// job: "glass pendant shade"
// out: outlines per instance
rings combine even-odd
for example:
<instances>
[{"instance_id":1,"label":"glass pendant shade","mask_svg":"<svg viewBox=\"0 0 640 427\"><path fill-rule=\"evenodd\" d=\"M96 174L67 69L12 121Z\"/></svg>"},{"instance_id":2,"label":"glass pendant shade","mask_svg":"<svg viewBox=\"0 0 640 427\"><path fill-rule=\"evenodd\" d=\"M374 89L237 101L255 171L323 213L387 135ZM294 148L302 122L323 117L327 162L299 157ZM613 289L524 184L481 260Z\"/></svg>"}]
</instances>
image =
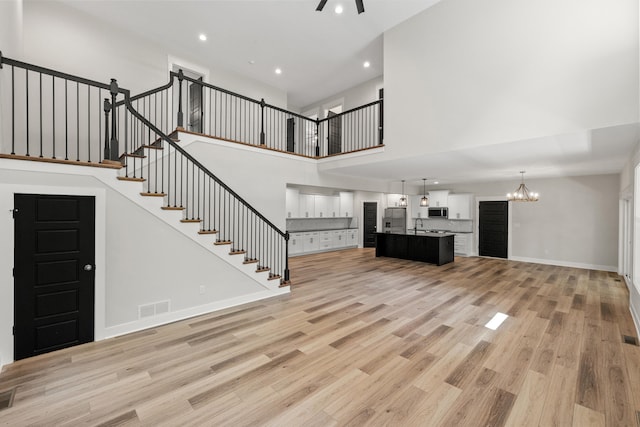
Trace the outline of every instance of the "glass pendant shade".
<instances>
[{"instance_id":1,"label":"glass pendant shade","mask_svg":"<svg viewBox=\"0 0 640 427\"><path fill-rule=\"evenodd\" d=\"M406 207L407 205L407 198L404 192L404 184L405 180L402 180L402 194L399 200L399 206L403 206Z\"/></svg>"},{"instance_id":2,"label":"glass pendant shade","mask_svg":"<svg viewBox=\"0 0 640 427\"><path fill-rule=\"evenodd\" d=\"M524 175L525 171L521 171L522 177L522 181L518 188L512 193L507 193L507 200L511 201L534 202L539 200L539 193L530 191L526 186L524 182Z\"/></svg>"},{"instance_id":3,"label":"glass pendant shade","mask_svg":"<svg viewBox=\"0 0 640 427\"><path fill-rule=\"evenodd\" d=\"M426 179L423 179L423 196L420 201L420 206L427 207L425 206L429 206L429 200L427 196L426 195Z\"/></svg>"}]
</instances>

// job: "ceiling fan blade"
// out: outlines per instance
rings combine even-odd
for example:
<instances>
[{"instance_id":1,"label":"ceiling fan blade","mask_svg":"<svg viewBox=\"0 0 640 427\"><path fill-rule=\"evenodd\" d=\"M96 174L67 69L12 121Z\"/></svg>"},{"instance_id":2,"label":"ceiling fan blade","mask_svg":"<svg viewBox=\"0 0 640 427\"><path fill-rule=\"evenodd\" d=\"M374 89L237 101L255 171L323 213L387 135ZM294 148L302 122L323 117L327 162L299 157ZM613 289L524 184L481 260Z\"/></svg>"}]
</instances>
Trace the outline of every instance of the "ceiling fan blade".
<instances>
[{"instance_id":1,"label":"ceiling fan blade","mask_svg":"<svg viewBox=\"0 0 640 427\"><path fill-rule=\"evenodd\" d=\"M363 0L355 0L358 13L359 14L363 13L365 11L364 9Z\"/></svg>"},{"instance_id":2,"label":"ceiling fan blade","mask_svg":"<svg viewBox=\"0 0 640 427\"><path fill-rule=\"evenodd\" d=\"M316 9L316 11L322 11L327 1L328 0L321 0L319 4Z\"/></svg>"}]
</instances>

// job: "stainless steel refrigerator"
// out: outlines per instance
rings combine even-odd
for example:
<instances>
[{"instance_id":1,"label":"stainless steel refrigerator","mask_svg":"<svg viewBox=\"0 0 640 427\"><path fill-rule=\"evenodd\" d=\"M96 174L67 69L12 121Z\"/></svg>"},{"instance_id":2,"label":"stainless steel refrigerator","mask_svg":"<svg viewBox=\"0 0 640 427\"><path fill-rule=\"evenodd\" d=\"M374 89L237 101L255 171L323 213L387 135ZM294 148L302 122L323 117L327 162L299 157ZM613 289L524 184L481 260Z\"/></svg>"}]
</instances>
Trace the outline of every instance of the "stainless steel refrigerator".
<instances>
[{"instance_id":1,"label":"stainless steel refrigerator","mask_svg":"<svg viewBox=\"0 0 640 427\"><path fill-rule=\"evenodd\" d=\"M384 212L383 223L383 229L385 233L406 234L406 208L399 208L395 207L393 208L386 208Z\"/></svg>"}]
</instances>

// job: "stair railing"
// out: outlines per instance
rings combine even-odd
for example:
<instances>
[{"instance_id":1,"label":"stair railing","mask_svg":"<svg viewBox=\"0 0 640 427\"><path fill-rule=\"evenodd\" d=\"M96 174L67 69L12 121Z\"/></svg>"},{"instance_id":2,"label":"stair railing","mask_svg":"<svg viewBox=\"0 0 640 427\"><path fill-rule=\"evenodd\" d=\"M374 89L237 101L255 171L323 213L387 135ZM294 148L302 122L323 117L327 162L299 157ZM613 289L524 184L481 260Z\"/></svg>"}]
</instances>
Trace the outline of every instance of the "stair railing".
<instances>
[{"instance_id":1,"label":"stair railing","mask_svg":"<svg viewBox=\"0 0 640 427\"><path fill-rule=\"evenodd\" d=\"M11 143L0 148L0 153L18 156L87 163L100 163L106 160L118 160L120 150L116 127L115 118L111 113L118 97L128 91L119 88L115 79L106 84L19 61L2 56L0 51L0 69L6 69L6 73L0 83L0 91L3 95L1 104L3 123L3 140Z\"/></svg>"},{"instance_id":2,"label":"stair railing","mask_svg":"<svg viewBox=\"0 0 640 427\"><path fill-rule=\"evenodd\" d=\"M115 79L106 84L0 56L0 68L8 69L10 74L0 73L0 107L2 111L3 141L9 141L8 146L0 146L0 155L22 158L38 158L66 163L95 164L109 162L118 166L123 165L125 178L144 181L145 195L166 197L166 209L185 210L183 222L199 222L201 234L215 234L217 245L228 245L230 254L244 255L244 263L256 265L256 271L269 271L269 278L289 282L288 255L289 234L279 229L168 136L164 130L173 128L167 91L174 89L172 84L132 97L128 89L119 88Z\"/></svg>"},{"instance_id":3,"label":"stair railing","mask_svg":"<svg viewBox=\"0 0 640 427\"><path fill-rule=\"evenodd\" d=\"M256 263L256 272L269 271L269 278L289 282L288 253L289 233L281 230L254 208L203 165L134 108L132 99L127 92L124 102L127 109L118 109L119 137L130 150L123 155L125 178L144 180L144 196L164 196L168 200L164 209L185 211L183 222L200 222L200 234L216 234L215 245L228 245L230 254L244 255L244 263Z\"/></svg>"},{"instance_id":4,"label":"stair railing","mask_svg":"<svg viewBox=\"0 0 640 427\"><path fill-rule=\"evenodd\" d=\"M383 145L383 99L322 119L312 119L291 111L266 103L264 99L257 100L187 76L181 71L170 73L170 83L131 98L135 109L151 122L158 125L164 133L169 134L175 129L225 140L313 158L349 153Z\"/></svg>"}]
</instances>

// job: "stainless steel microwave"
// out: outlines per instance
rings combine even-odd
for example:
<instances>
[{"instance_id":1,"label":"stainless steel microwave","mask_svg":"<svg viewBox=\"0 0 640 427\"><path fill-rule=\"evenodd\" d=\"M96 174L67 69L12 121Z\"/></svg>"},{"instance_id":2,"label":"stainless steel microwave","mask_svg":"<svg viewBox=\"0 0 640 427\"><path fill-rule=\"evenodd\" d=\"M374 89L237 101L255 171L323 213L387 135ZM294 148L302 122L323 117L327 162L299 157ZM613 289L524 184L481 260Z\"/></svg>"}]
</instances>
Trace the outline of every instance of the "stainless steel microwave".
<instances>
[{"instance_id":1,"label":"stainless steel microwave","mask_svg":"<svg viewBox=\"0 0 640 427\"><path fill-rule=\"evenodd\" d=\"M428 214L429 218L448 218L448 208L446 207L429 207L428 210Z\"/></svg>"}]
</instances>

